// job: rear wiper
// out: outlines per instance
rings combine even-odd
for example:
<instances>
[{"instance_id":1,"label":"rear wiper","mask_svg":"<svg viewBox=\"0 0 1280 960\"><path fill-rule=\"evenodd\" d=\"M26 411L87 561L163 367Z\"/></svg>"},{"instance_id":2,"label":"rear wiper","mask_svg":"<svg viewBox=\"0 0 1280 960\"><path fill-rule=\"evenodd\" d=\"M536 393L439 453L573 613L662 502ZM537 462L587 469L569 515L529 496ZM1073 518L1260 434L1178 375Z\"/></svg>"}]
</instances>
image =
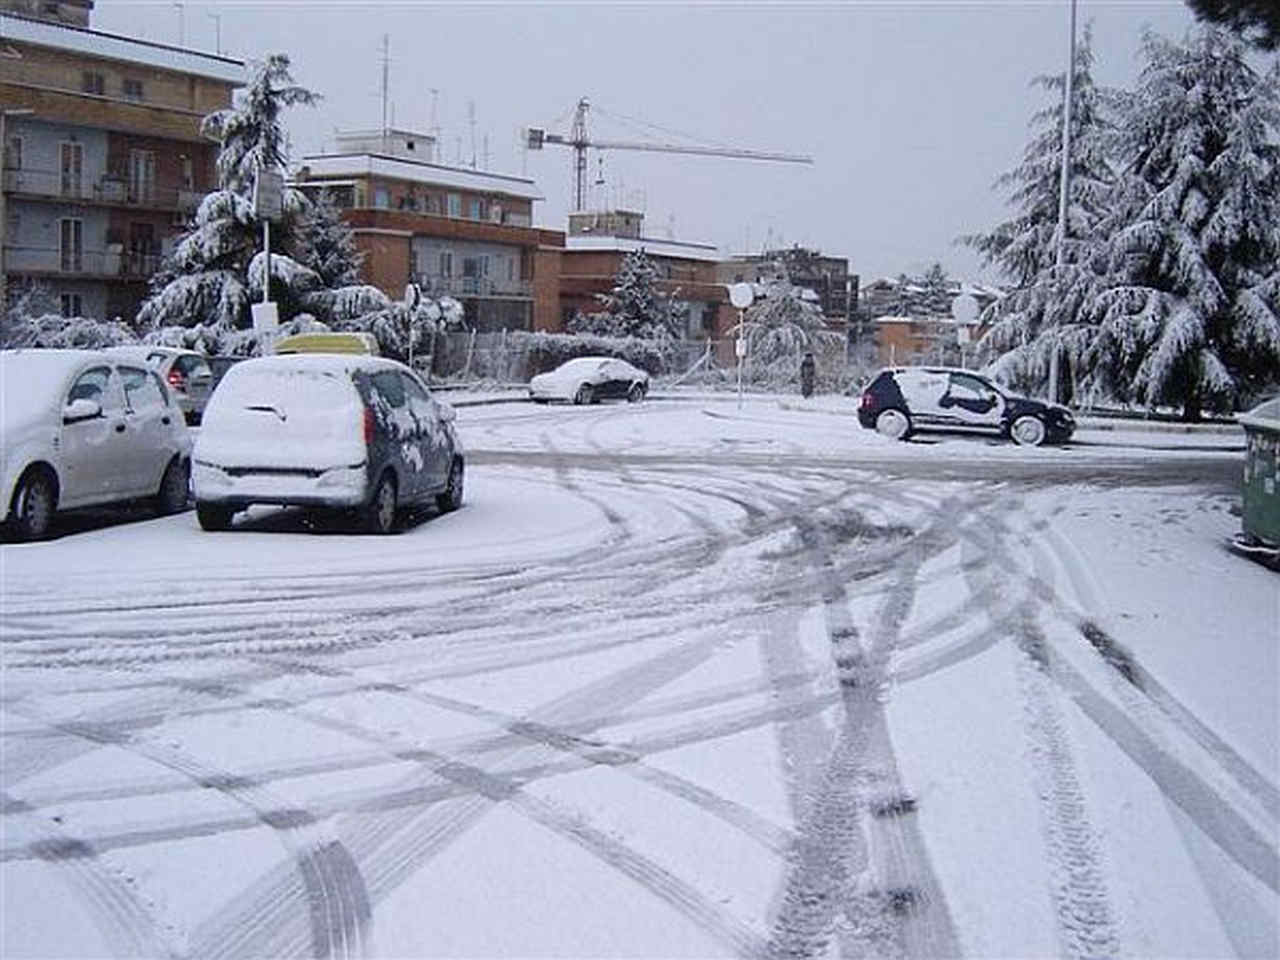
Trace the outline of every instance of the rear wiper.
<instances>
[{"instance_id":1,"label":"rear wiper","mask_svg":"<svg viewBox=\"0 0 1280 960\"><path fill-rule=\"evenodd\" d=\"M287 421L287 413L281 409L273 405L267 404L260 404L256 405L248 405L245 409L258 412L269 412L274 414L283 422Z\"/></svg>"}]
</instances>

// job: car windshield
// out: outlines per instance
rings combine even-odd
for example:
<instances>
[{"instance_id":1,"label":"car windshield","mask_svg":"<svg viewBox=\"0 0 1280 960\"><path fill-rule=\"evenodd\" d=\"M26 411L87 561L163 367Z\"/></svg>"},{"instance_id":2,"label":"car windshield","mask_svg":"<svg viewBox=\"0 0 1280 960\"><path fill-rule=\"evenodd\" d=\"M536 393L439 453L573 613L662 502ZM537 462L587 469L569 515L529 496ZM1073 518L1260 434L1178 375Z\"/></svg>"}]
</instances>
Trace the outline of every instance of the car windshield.
<instances>
[{"instance_id":1,"label":"car windshield","mask_svg":"<svg viewBox=\"0 0 1280 960\"><path fill-rule=\"evenodd\" d=\"M80 361L65 354L30 351L0 354L0 406L6 424L25 421L57 404L57 396L71 371Z\"/></svg>"}]
</instances>

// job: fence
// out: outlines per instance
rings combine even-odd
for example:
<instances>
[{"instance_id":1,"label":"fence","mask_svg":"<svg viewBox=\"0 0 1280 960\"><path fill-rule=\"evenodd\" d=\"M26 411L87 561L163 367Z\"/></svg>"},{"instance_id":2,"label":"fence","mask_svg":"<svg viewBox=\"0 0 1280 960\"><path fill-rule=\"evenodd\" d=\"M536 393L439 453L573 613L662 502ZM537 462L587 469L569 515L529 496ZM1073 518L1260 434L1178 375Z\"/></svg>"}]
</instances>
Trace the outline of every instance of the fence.
<instances>
[{"instance_id":1,"label":"fence","mask_svg":"<svg viewBox=\"0 0 1280 960\"><path fill-rule=\"evenodd\" d=\"M432 380L505 384L523 383L556 364L543 354L531 351L528 337L512 336L507 332L480 333L472 332L437 334L428 362ZM713 387L734 385L738 377L734 339L722 339L676 342L661 349L661 368L648 370L663 384ZM840 392L864 380L875 368L874 358L863 360L849 354L842 342L825 347L814 346L819 392ZM766 365L747 357L743 370L744 382L756 388L787 389L798 384L800 355L791 357L781 357Z\"/></svg>"}]
</instances>

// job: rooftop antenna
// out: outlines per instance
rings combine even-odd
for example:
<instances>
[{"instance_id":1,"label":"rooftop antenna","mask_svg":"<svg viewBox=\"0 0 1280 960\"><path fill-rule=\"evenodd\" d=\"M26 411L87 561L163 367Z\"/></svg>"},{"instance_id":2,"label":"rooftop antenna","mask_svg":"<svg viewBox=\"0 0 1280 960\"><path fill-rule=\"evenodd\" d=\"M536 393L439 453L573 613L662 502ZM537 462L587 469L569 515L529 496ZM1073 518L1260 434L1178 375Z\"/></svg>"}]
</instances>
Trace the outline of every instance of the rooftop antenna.
<instances>
[{"instance_id":1,"label":"rooftop antenna","mask_svg":"<svg viewBox=\"0 0 1280 960\"><path fill-rule=\"evenodd\" d=\"M172 4L178 10L178 46L181 47L185 46L184 4L180 2L176 2Z\"/></svg>"},{"instance_id":2,"label":"rooftop antenna","mask_svg":"<svg viewBox=\"0 0 1280 960\"><path fill-rule=\"evenodd\" d=\"M438 123L438 101L440 92L438 88L429 88L432 97L431 114L431 122L430 131L433 141L433 150L439 150L440 131L440 127ZM433 155L432 160L436 159Z\"/></svg>"},{"instance_id":3,"label":"rooftop antenna","mask_svg":"<svg viewBox=\"0 0 1280 960\"><path fill-rule=\"evenodd\" d=\"M470 131L471 160L470 164L472 169L476 169L477 165L476 136L475 109L475 104L474 100L468 100L468 115Z\"/></svg>"},{"instance_id":4,"label":"rooftop antenna","mask_svg":"<svg viewBox=\"0 0 1280 960\"><path fill-rule=\"evenodd\" d=\"M214 21L215 27L215 51L217 55L222 56L221 39L221 13L210 12L205 15Z\"/></svg>"},{"instance_id":5,"label":"rooftop antenna","mask_svg":"<svg viewBox=\"0 0 1280 960\"><path fill-rule=\"evenodd\" d=\"M382 43L381 104L382 102L381 149L383 153L387 153L388 127L388 87L390 58L389 53L389 35L384 33Z\"/></svg>"},{"instance_id":6,"label":"rooftop antenna","mask_svg":"<svg viewBox=\"0 0 1280 960\"><path fill-rule=\"evenodd\" d=\"M489 136L487 132L483 137L483 169L488 171L490 168Z\"/></svg>"}]
</instances>

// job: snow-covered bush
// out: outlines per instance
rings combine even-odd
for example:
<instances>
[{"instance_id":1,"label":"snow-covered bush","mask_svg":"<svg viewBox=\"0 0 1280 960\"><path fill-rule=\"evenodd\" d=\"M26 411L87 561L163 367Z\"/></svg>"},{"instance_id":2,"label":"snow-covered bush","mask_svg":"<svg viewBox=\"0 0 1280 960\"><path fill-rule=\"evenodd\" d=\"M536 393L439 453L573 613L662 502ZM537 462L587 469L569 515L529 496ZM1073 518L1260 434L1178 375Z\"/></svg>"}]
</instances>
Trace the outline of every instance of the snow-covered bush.
<instances>
[{"instance_id":1,"label":"snow-covered bush","mask_svg":"<svg viewBox=\"0 0 1280 960\"><path fill-rule=\"evenodd\" d=\"M609 337L628 337L654 340L680 338L687 319L689 305L678 299L678 292L665 294L659 290L660 277L658 267L643 249L626 253L621 259L611 293L596 295L604 309L595 313L577 313L568 324L569 333Z\"/></svg>"},{"instance_id":2,"label":"snow-covered bush","mask_svg":"<svg viewBox=\"0 0 1280 960\"><path fill-rule=\"evenodd\" d=\"M745 311L742 323L731 328L731 333L736 336L740 329L747 343L749 361L746 368L747 375L753 384L780 387L795 383L801 359L806 351L813 351L816 357L820 354L829 361L819 368L833 369L831 357L843 355L844 338L827 327L818 305L807 298L801 288L794 286L779 266L773 278L758 284L757 300Z\"/></svg>"},{"instance_id":3,"label":"snow-covered bush","mask_svg":"<svg viewBox=\"0 0 1280 960\"><path fill-rule=\"evenodd\" d=\"M5 349L29 347L54 348L95 349L139 342L136 333L120 321L105 321L83 317L66 318L58 314L46 314L42 316L21 318L7 324L0 347Z\"/></svg>"}]
</instances>

